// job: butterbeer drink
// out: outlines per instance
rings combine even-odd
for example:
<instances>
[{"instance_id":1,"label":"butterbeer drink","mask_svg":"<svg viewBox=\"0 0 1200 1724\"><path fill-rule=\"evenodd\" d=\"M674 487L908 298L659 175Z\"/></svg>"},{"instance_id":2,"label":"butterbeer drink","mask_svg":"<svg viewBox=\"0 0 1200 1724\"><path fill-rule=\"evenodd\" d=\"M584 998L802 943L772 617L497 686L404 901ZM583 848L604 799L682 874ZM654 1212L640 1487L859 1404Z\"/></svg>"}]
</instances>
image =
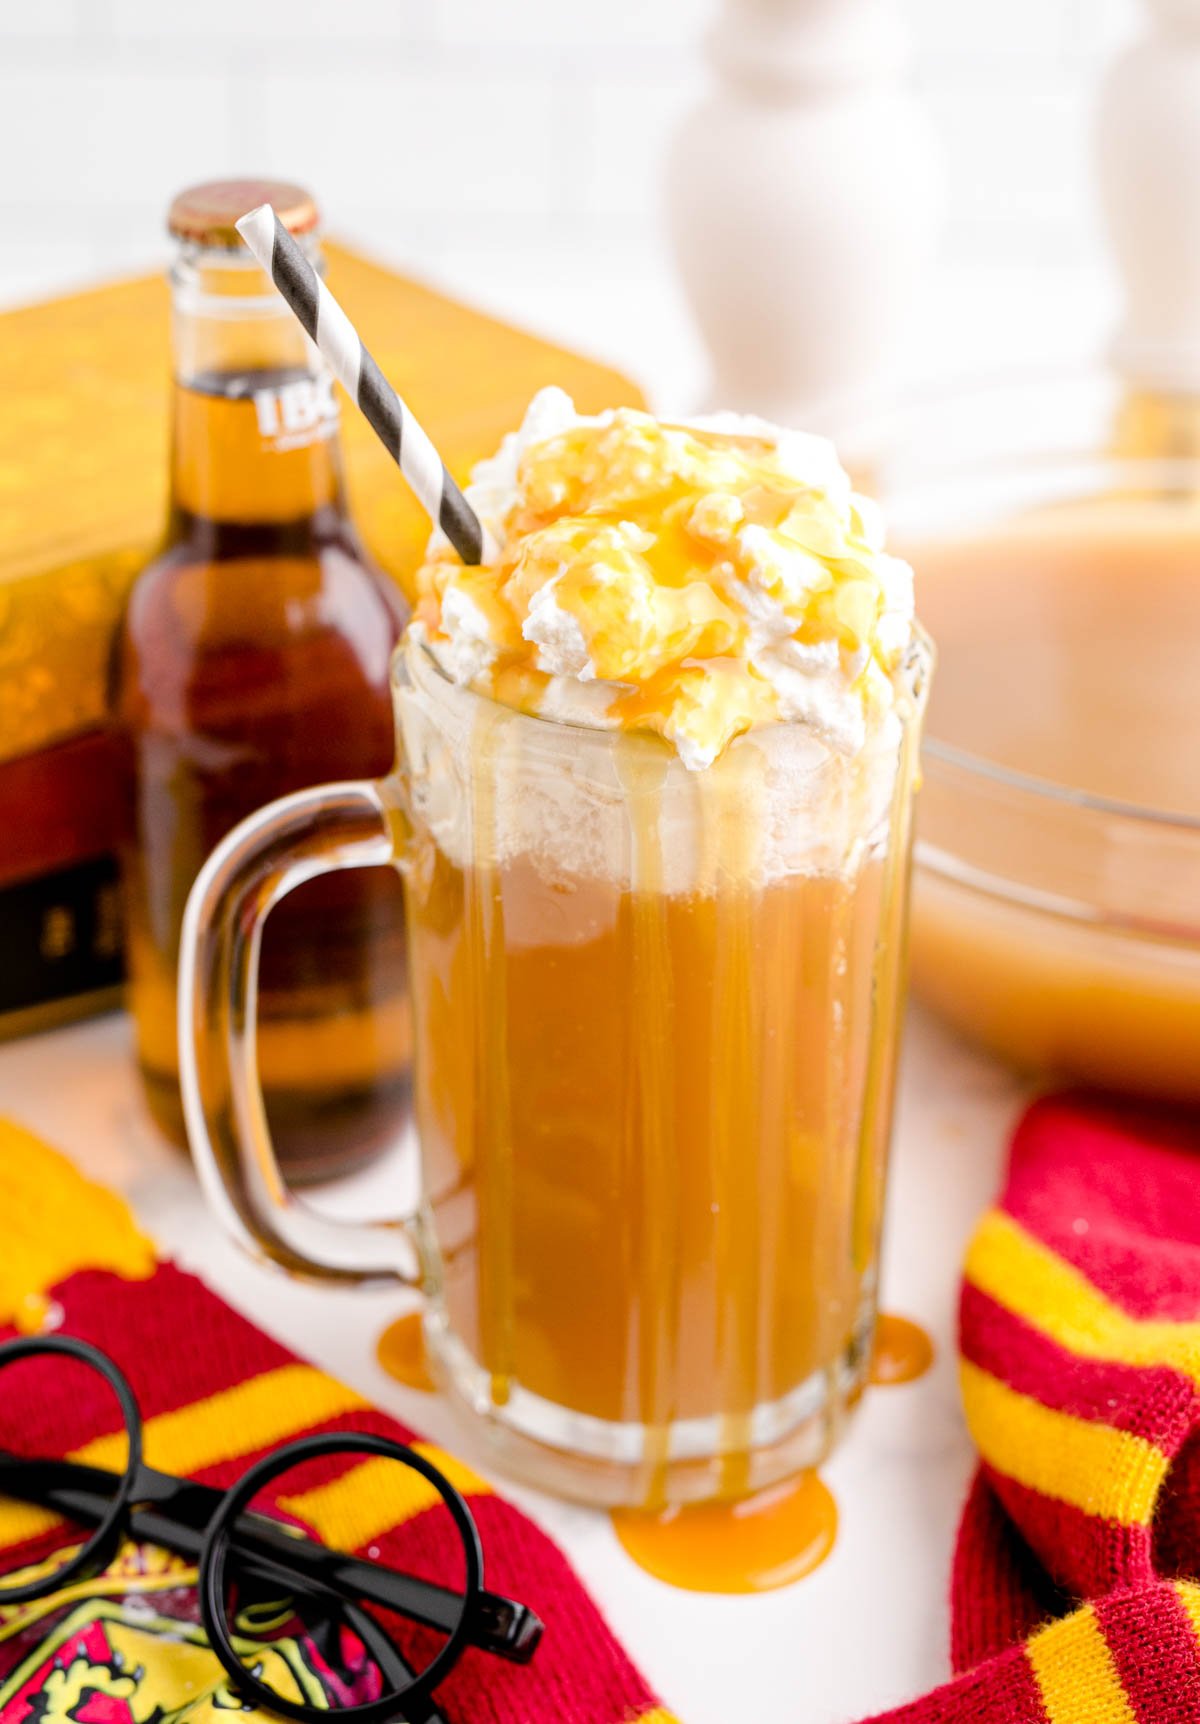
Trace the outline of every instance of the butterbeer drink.
<instances>
[{"instance_id":1,"label":"butterbeer drink","mask_svg":"<svg viewBox=\"0 0 1200 1724\"><path fill-rule=\"evenodd\" d=\"M341 784L265 812L233 834L189 921L188 1092L199 1163L241 1233L280 1263L318 1273L396 1273L425 1294L429 1360L452 1401L486 1426L489 1456L541 1485L597 1502L645 1507L742 1494L821 1461L862 1389L874 1331L882 1206L903 995L908 863L919 729L932 657L914 618L911 570L884 550L880 525L823 442L739 418L675 425L623 410L587 419L551 389L466 491L488 539L483 563L466 567L437 536L419 573L417 611L393 660L398 767L377 785ZM253 1089L243 1029L261 903L312 868L353 869L392 855L406 877L422 1195L409 1221L316 1239L268 1179L272 1147L255 1113L228 1100Z\"/></svg>"},{"instance_id":2,"label":"butterbeer drink","mask_svg":"<svg viewBox=\"0 0 1200 1724\"><path fill-rule=\"evenodd\" d=\"M911 571L884 552L879 525L824 443L743 419L674 427L631 412L582 421L550 391L536 401L523 431L469 489L500 550L494 563L466 568L438 543L422 570L409 670L397 693L404 757L428 763L416 796L409 908L418 1068L417 1108L446 1320L434 1333L469 1401L538 1444L576 1443L598 1462L632 1461L636 1482L603 1487L659 1500L737 1492L819 1457L861 1381L874 1317L878 1241L902 992L909 818L926 656L913 622ZM482 699L463 717L463 688Z\"/></svg>"},{"instance_id":3,"label":"butterbeer drink","mask_svg":"<svg viewBox=\"0 0 1200 1724\"><path fill-rule=\"evenodd\" d=\"M176 946L188 891L212 847L241 818L280 794L340 776L384 773L393 757L388 662L404 618L400 596L365 560L344 509L333 379L287 307L241 243L232 223L249 208L267 200L315 258L317 211L300 188L258 181L196 186L174 200L168 222L179 247L172 272L174 369L171 504L165 547L133 588L112 661L112 712L122 747L125 825L122 860L131 1006L147 1099L162 1129L182 1143L175 1022ZM267 1110L282 1161L291 1177L318 1177L369 1155L400 1123L409 1052L400 882L389 869L307 882L274 911L263 941L257 1054Z\"/></svg>"}]
</instances>

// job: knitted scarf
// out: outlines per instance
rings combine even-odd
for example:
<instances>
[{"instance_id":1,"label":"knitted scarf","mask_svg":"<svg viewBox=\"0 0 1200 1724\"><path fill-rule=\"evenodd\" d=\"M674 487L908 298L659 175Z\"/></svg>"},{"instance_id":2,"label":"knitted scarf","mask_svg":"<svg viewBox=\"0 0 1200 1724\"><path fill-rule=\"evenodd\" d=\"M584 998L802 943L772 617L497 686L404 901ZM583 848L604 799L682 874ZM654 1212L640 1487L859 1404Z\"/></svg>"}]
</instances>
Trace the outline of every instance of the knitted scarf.
<instances>
[{"instance_id":1,"label":"knitted scarf","mask_svg":"<svg viewBox=\"0 0 1200 1724\"><path fill-rule=\"evenodd\" d=\"M197 1278L158 1258L120 1199L81 1178L67 1162L21 1128L0 1122L0 1339L49 1327L91 1341L117 1361L135 1391L144 1419L145 1459L152 1466L222 1487L234 1482L254 1459L301 1433L356 1429L415 1443L467 1497L482 1539L488 1588L519 1599L543 1619L546 1634L531 1665L517 1666L469 1649L436 1694L438 1707L457 1724L674 1724L617 1643L560 1550L532 1522L463 1464L371 1407L360 1395L304 1362L233 1311ZM106 1573L29 1604L0 1607L0 1724L223 1724L241 1708L198 1626L194 1567L164 1552L126 1543ZM453 1573L447 1547L458 1537L423 1479L400 1491L392 1462L342 1457L305 1465L302 1494L278 1499L290 1518L324 1540L436 1580ZM116 1404L109 1392L80 1393L80 1374L39 1362L21 1367L21 1394L0 1393L0 1443L24 1453L67 1454L98 1466L123 1465L125 1441ZM0 1572L33 1569L65 1541L63 1527L44 1511L0 1500ZM283 1648L294 1672L310 1676L320 1666L311 1646Z\"/></svg>"},{"instance_id":2,"label":"knitted scarf","mask_svg":"<svg viewBox=\"0 0 1200 1724\"><path fill-rule=\"evenodd\" d=\"M952 1682L879 1718L875 1724L1190 1724L1200 1720L1200 1126L1068 1097L1037 1102L1016 1131L1005 1190L968 1245L960 1311L963 1408L982 1461L962 1518L952 1582ZM0 1128L0 1199L8 1242L0 1261L0 1335L52 1325L98 1343L126 1370L145 1412L148 1462L216 1484L231 1483L258 1454L302 1431L355 1427L420 1441L237 1316L198 1280L156 1257L123 1205L18 1128ZM156 1724L230 1706L219 1665L194 1634L194 1570L127 1545L108 1574L57 1599L0 1610L0 1724L72 1719L77 1724ZM454 1458L421 1444L468 1496L484 1539L489 1585L526 1601L548 1625L536 1660L524 1669L469 1653L438 1695L448 1717L478 1724L672 1724L608 1630L560 1551L521 1514ZM366 1463L338 1462L288 1508L315 1532L418 1570L431 1560L429 1498L381 1504ZM102 1465L114 1442L97 1406L62 1399L49 1376L32 1404L0 1399L0 1447L10 1420L50 1452L80 1454ZM35 1565L62 1535L34 1510L0 1505L0 1568ZM804 1717L801 1671L794 1697L779 1696L779 1717ZM143 1692L125 1693L115 1671L150 1673ZM67 1634L80 1650L72 1664L60 1656ZM131 1595L140 1601L135 1618L121 1613Z\"/></svg>"},{"instance_id":3,"label":"knitted scarf","mask_svg":"<svg viewBox=\"0 0 1200 1724\"><path fill-rule=\"evenodd\" d=\"M884 1715L891 1724L1195 1724L1200 1713L1200 1125L1065 1096L1036 1102L1015 1132L1004 1195L978 1226L967 1251L960 1309L961 1384L965 1413L982 1461L962 1519L952 1581L952 1663L960 1676L934 1694Z\"/></svg>"}]
</instances>

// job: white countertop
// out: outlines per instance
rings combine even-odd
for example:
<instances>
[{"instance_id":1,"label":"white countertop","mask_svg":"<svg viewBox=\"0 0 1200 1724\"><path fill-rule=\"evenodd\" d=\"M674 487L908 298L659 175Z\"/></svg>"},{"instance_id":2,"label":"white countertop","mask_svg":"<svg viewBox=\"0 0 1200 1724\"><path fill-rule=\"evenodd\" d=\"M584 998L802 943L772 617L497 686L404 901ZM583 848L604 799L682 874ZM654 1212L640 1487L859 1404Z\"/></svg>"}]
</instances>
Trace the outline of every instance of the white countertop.
<instances>
[{"instance_id":1,"label":"white countertop","mask_svg":"<svg viewBox=\"0 0 1200 1724\"><path fill-rule=\"evenodd\" d=\"M729 1724L730 1719L844 1724L931 1687L948 1675L948 1587L955 1526L973 1463L956 1392L953 1345L958 1262L973 1221L996 1188L1005 1137L1025 1091L1018 1080L914 1011L910 1020L892 1169L883 1280L885 1306L919 1320L934 1336L939 1353L933 1371L914 1385L870 1391L843 1447L822 1471L838 1501L841 1521L836 1549L822 1568L793 1587L758 1597L712 1597L672 1590L639 1571L619 1546L606 1516L505 1486L565 1547L628 1650L684 1724ZM450 1440L449 1417L437 1399L398 1386L374 1362L375 1339L387 1322L412 1302L407 1293L334 1291L299 1284L249 1259L217 1231L186 1160L159 1137L141 1104L125 1017L114 1015L0 1047L0 1112L15 1117L71 1156L85 1173L122 1191L159 1244L267 1330L437 1441ZM396 1211L401 1150L327 1198L342 1214Z\"/></svg>"}]
</instances>

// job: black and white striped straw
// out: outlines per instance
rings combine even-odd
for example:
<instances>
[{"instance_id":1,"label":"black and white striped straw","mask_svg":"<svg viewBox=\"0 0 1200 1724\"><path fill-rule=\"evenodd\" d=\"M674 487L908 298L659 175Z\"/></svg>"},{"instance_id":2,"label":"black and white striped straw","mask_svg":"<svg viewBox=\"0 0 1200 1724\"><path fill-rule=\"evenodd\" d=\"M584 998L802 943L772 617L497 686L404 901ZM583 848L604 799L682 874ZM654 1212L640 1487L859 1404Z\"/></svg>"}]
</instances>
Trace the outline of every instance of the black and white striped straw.
<instances>
[{"instance_id":1,"label":"black and white striped straw","mask_svg":"<svg viewBox=\"0 0 1200 1724\"><path fill-rule=\"evenodd\" d=\"M397 464L431 519L440 527L464 563L474 565L495 555L482 524L454 481L427 434L386 379L340 306L270 205L265 203L237 220L236 226L246 243Z\"/></svg>"}]
</instances>

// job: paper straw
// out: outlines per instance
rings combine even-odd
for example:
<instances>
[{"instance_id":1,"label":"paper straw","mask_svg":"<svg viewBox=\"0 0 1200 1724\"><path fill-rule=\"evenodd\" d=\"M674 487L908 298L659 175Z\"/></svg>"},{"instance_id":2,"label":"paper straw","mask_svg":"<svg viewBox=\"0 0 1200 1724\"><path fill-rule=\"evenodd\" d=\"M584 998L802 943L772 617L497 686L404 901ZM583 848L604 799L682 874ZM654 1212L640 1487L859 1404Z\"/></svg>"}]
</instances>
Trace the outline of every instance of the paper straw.
<instances>
[{"instance_id":1,"label":"paper straw","mask_svg":"<svg viewBox=\"0 0 1200 1724\"><path fill-rule=\"evenodd\" d=\"M474 565L495 554L480 521L453 480L430 438L386 379L341 307L268 203L241 217L235 224L242 237L401 470L432 521L440 527L464 563Z\"/></svg>"}]
</instances>

